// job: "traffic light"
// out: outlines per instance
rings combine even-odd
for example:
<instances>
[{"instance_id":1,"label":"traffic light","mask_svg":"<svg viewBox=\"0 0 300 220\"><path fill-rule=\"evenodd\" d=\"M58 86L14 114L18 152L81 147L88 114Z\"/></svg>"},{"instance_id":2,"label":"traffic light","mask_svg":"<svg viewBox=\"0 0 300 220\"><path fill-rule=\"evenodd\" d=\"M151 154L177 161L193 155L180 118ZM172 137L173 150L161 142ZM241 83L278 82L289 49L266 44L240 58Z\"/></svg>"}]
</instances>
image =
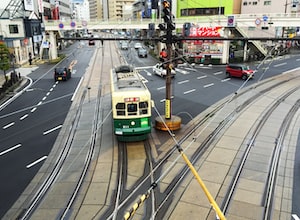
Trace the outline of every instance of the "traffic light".
<instances>
[{"instance_id":1,"label":"traffic light","mask_svg":"<svg viewBox=\"0 0 300 220\"><path fill-rule=\"evenodd\" d=\"M148 26L148 32L149 30L148 34L149 32L149 37L153 37L153 36L155 32L155 24L153 23L149 23Z\"/></svg>"},{"instance_id":2,"label":"traffic light","mask_svg":"<svg viewBox=\"0 0 300 220\"><path fill-rule=\"evenodd\" d=\"M183 24L183 35L186 37L188 37L190 34L191 23L187 22Z\"/></svg>"},{"instance_id":3,"label":"traffic light","mask_svg":"<svg viewBox=\"0 0 300 220\"><path fill-rule=\"evenodd\" d=\"M162 4L163 6L163 14L164 12L163 18L165 23L171 23L172 21L172 17L171 13L170 2L166 0L164 0Z\"/></svg>"}]
</instances>

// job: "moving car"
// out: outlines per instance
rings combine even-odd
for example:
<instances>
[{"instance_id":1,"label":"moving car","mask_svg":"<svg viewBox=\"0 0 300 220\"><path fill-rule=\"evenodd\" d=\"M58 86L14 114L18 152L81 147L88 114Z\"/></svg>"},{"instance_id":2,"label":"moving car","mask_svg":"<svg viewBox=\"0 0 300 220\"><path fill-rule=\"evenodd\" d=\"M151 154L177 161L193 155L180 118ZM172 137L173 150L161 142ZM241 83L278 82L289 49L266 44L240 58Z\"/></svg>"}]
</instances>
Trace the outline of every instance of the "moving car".
<instances>
[{"instance_id":1,"label":"moving car","mask_svg":"<svg viewBox=\"0 0 300 220\"><path fill-rule=\"evenodd\" d=\"M167 75L166 70L163 66L164 65L159 63L154 66L153 67L153 72L157 75L162 76L160 77L165 77ZM171 76L174 77L175 77L176 73L176 72L173 68L171 71Z\"/></svg>"},{"instance_id":2,"label":"moving car","mask_svg":"<svg viewBox=\"0 0 300 220\"><path fill-rule=\"evenodd\" d=\"M244 80L245 80L250 77L250 78L254 77L254 70L250 69L249 66L242 64L229 64L227 65L226 66L226 76L229 77L238 77L243 79Z\"/></svg>"},{"instance_id":3,"label":"moving car","mask_svg":"<svg viewBox=\"0 0 300 220\"><path fill-rule=\"evenodd\" d=\"M142 47L143 48L139 48L137 52L139 57L145 57L146 58L147 57L147 53L148 53L146 49Z\"/></svg>"},{"instance_id":4,"label":"moving car","mask_svg":"<svg viewBox=\"0 0 300 220\"><path fill-rule=\"evenodd\" d=\"M57 81L65 81L71 78L71 71L70 69L65 67L66 68L55 68L54 71L54 80Z\"/></svg>"},{"instance_id":5,"label":"moving car","mask_svg":"<svg viewBox=\"0 0 300 220\"><path fill-rule=\"evenodd\" d=\"M89 40L88 45L90 46L94 46L95 45L95 41L93 40Z\"/></svg>"},{"instance_id":6,"label":"moving car","mask_svg":"<svg viewBox=\"0 0 300 220\"><path fill-rule=\"evenodd\" d=\"M129 46L128 42L126 41L122 41L121 44L121 49L124 50L128 50Z\"/></svg>"},{"instance_id":7,"label":"moving car","mask_svg":"<svg viewBox=\"0 0 300 220\"><path fill-rule=\"evenodd\" d=\"M142 48L142 44L139 42L138 42L134 44L134 48L137 49Z\"/></svg>"}]
</instances>

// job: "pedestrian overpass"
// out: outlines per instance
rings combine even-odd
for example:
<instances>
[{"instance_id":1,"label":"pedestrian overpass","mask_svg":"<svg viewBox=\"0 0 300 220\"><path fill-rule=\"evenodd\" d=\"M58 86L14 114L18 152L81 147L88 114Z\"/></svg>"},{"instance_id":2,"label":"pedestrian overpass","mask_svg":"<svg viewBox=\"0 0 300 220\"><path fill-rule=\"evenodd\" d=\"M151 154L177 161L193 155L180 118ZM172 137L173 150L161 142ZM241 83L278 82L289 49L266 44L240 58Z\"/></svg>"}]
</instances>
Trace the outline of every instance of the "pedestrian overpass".
<instances>
[{"instance_id":1,"label":"pedestrian overpass","mask_svg":"<svg viewBox=\"0 0 300 220\"><path fill-rule=\"evenodd\" d=\"M261 37L272 38L276 37L280 38L286 34L284 31L294 29L294 34L300 34L299 30L300 22L299 24L300 14L283 14L277 13L275 14L239 14L226 16L222 15L199 17L176 18L174 21L177 29L182 29L184 23L188 22L201 27L214 27L219 26L224 27L225 33L224 37L229 37L231 32L227 30L233 29L237 30L245 38L257 37L257 36ZM158 29L158 25L164 22L160 19L136 19L118 20L114 19L108 20L91 20L87 21L79 20L63 19L65 20L45 20L44 23L47 36L44 37L43 42L50 42L51 45L56 45L56 39L55 35L58 34L62 38L65 32L74 31L79 31L87 29L90 30L104 30L125 29L129 30L136 29L142 29L147 30L149 23L154 23L156 29ZM252 42L264 55L268 52L264 49L259 41L254 41ZM57 47L50 47L52 58L53 59L57 58Z\"/></svg>"}]
</instances>

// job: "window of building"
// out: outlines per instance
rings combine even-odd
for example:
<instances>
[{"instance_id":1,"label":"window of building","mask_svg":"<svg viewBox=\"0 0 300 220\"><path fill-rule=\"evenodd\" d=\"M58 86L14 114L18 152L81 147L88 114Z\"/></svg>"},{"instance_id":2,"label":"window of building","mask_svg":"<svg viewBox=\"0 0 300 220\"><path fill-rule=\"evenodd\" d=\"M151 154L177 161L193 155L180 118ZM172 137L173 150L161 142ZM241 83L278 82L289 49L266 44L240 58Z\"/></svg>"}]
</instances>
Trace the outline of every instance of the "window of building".
<instances>
[{"instance_id":1,"label":"window of building","mask_svg":"<svg viewBox=\"0 0 300 220\"><path fill-rule=\"evenodd\" d=\"M252 2L252 5L257 5L257 1L253 1L255 2Z\"/></svg>"},{"instance_id":2,"label":"window of building","mask_svg":"<svg viewBox=\"0 0 300 220\"><path fill-rule=\"evenodd\" d=\"M244 1L243 4L245 7L247 5L247 1Z\"/></svg>"},{"instance_id":3,"label":"window of building","mask_svg":"<svg viewBox=\"0 0 300 220\"><path fill-rule=\"evenodd\" d=\"M182 16L201 16L216 15L220 14L224 15L224 7L216 7L212 8L195 8L181 9L180 14Z\"/></svg>"},{"instance_id":4,"label":"window of building","mask_svg":"<svg viewBox=\"0 0 300 220\"><path fill-rule=\"evenodd\" d=\"M9 33L11 34L15 34L19 33L18 29L18 25L9 25Z\"/></svg>"},{"instance_id":5,"label":"window of building","mask_svg":"<svg viewBox=\"0 0 300 220\"><path fill-rule=\"evenodd\" d=\"M271 1L264 1L264 5L271 5Z\"/></svg>"}]
</instances>

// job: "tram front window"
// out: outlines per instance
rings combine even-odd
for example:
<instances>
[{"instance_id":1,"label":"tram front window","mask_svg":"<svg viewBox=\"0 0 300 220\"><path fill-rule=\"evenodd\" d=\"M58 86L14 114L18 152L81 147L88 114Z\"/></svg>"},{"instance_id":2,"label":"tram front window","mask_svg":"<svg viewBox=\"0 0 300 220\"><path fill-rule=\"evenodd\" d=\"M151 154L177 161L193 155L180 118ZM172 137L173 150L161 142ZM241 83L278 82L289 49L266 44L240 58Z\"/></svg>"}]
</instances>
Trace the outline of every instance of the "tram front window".
<instances>
[{"instance_id":1,"label":"tram front window","mask_svg":"<svg viewBox=\"0 0 300 220\"><path fill-rule=\"evenodd\" d=\"M125 103L117 103L116 107L117 111L117 115L125 115Z\"/></svg>"},{"instance_id":2,"label":"tram front window","mask_svg":"<svg viewBox=\"0 0 300 220\"><path fill-rule=\"evenodd\" d=\"M148 114L148 102L140 102L139 104L140 114Z\"/></svg>"},{"instance_id":3,"label":"tram front window","mask_svg":"<svg viewBox=\"0 0 300 220\"><path fill-rule=\"evenodd\" d=\"M128 115L136 115L137 113L137 104L129 104L128 103L127 108Z\"/></svg>"}]
</instances>

